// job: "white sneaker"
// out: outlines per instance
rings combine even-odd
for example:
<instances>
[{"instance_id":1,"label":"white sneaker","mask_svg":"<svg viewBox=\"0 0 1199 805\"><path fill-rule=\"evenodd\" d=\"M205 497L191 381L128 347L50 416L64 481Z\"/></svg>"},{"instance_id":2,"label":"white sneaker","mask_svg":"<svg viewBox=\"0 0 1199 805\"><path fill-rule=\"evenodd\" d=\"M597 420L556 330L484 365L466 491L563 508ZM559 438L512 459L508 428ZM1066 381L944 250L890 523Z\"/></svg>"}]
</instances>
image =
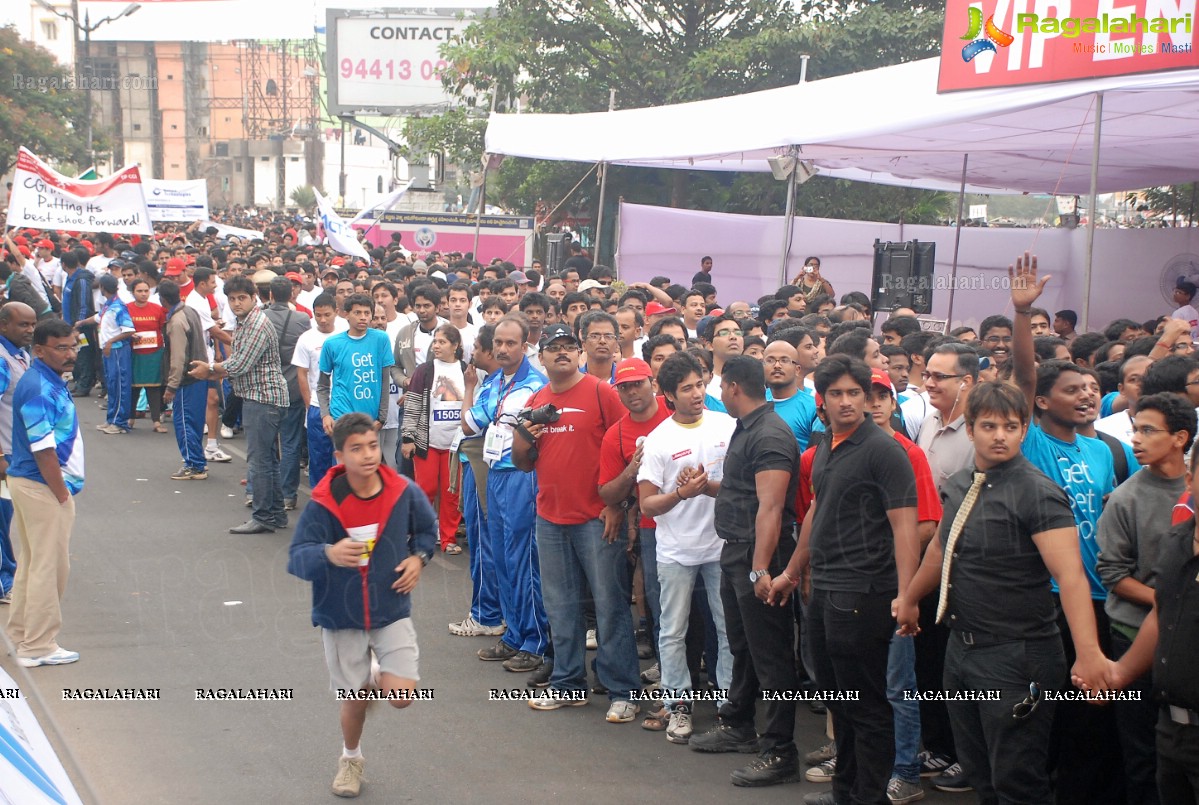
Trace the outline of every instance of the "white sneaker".
<instances>
[{"instance_id":1,"label":"white sneaker","mask_svg":"<svg viewBox=\"0 0 1199 805\"><path fill-rule=\"evenodd\" d=\"M60 647L53 652L40 657L32 658L18 657L17 662L21 667L31 668L46 665L63 665L73 663L79 660L80 656L77 652L70 651Z\"/></svg>"},{"instance_id":2,"label":"white sneaker","mask_svg":"<svg viewBox=\"0 0 1199 805\"><path fill-rule=\"evenodd\" d=\"M598 650L597 630L593 629L588 629L586 633L586 646L587 650Z\"/></svg>"},{"instance_id":3,"label":"white sneaker","mask_svg":"<svg viewBox=\"0 0 1199 805\"><path fill-rule=\"evenodd\" d=\"M206 460L209 462L226 463L232 461L232 456L226 453L218 447L205 450Z\"/></svg>"},{"instance_id":4,"label":"white sneaker","mask_svg":"<svg viewBox=\"0 0 1199 805\"><path fill-rule=\"evenodd\" d=\"M611 723L626 723L634 720L639 711L639 706L625 700L616 700L611 703L606 715L606 720Z\"/></svg>"},{"instance_id":5,"label":"white sneaker","mask_svg":"<svg viewBox=\"0 0 1199 805\"><path fill-rule=\"evenodd\" d=\"M226 439L230 439L234 438L234 433L232 429L226 426L222 425L220 428L220 434L221 438Z\"/></svg>"},{"instance_id":6,"label":"white sneaker","mask_svg":"<svg viewBox=\"0 0 1199 805\"><path fill-rule=\"evenodd\" d=\"M693 730L690 709L687 705L676 705L671 712L666 733L667 740L672 743L681 744L688 744Z\"/></svg>"},{"instance_id":7,"label":"white sneaker","mask_svg":"<svg viewBox=\"0 0 1199 805\"><path fill-rule=\"evenodd\" d=\"M448 629L451 634L457 636L501 636L507 631L504 623L493 627L484 625L475 620L472 615L468 615L465 619L459 622L448 624Z\"/></svg>"}]
</instances>

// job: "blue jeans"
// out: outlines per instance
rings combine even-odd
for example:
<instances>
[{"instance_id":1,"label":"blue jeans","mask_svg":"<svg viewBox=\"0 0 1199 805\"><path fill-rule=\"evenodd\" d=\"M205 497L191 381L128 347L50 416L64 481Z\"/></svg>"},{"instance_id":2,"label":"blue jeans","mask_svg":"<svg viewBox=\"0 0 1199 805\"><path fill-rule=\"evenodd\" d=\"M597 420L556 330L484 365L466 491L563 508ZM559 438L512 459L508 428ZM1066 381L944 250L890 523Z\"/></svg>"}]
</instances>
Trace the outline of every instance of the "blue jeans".
<instances>
[{"instance_id":1,"label":"blue jeans","mask_svg":"<svg viewBox=\"0 0 1199 805\"><path fill-rule=\"evenodd\" d=\"M331 439L324 430L319 406L310 406L307 411L307 432L309 459L308 469L310 488L314 488L324 477L327 472L334 464L333 447Z\"/></svg>"},{"instance_id":2,"label":"blue jeans","mask_svg":"<svg viewBox=\"0 0 1199 805\"><path fill-rule=\"evenodd\" d=\"M686 639L696 577L702 575L707 598L716 627L718 639L718 657L715 673L718 688L726 693L731 684L732 659L725 627L724 610L720 594L721 567L718 561L692 566L687 566L667 561L659 561L656 566L661 587L660 598L662 621L659 640L661 687L666 691L691 690L691 676L687 664ZM684 699L672 697L662 700L669 707ZM717 706L724 702L723 695Z\"/></svg>"},{"instance_id":3,"label":"blue jeans","mask_svg":"<svg viewBox=\"0 0 1199 805\"><path fill-rule=\"evenodd\" d=\"M893 635L889 645L887 672L887 695L892 707L894 721L895 757L892 775L908 782L918 783L920 779L920 764L917 758L921 734L921 727L919 701L913 699L905 701L904 692L917 692L914 638Z\"/></svg>"},{"instance_id":4,"label":"blue jeans","mask_svg":"<svg viewBox=\"0 0 1199 805\"><path fill-rule=\"evenodd\" d=\"M110 354L103 359L107 391L107 424L113 424L127 431L131 426L129 421L132 414L132 350L130 346L114 346L110 350Z\"/></svg>"},{"instance_id":5,"label":"blue jeans","mask_svg":"<svg viewBox=\"0 0 1199 805\"><path fill-rule=\"evenodd\" d=\"M15 578L16 562L15 554L10 537L10 530L14 512L12 500L0 499L0 594L6 594L11 592ZM6 455L5 460L11 463L11 455Z\"/></svg>"},{"instance_id":6,"label":"blue jeans","mask_svg":"<svg viewBox=\"0 0 1199 805\"><path fill-rule=\"evenodd\" d=\"M283 504L279 467L275 457L275 448L286 409L279 406L269 405L250 400L243 400L242 416L247 442L247 457L249 468L249 478L252 482L252 518L265 526L276 528L287 527L287 517Z\"/></svg>"},{"instance_id":7,"label":"blue jeans","mask_svg":"<svg viewBox=\"0 0 1199 805\"><path fill-rule=\"evenodd\" d=\"M561 525L536 517L537 537L544 601L553 639L555 664L550 683L555 690L587 690L587 674L585 660L585 624L581 591L585 577L589 584L595 601L599 647L596 660L598 680L608 689L610 700L627 700L641 687L630 603L631 591L624 539L608 543L603 538L604 522L598 518L579 524Z\"/></svg>"},{"instance_id":8,"label":"blue jeans","mask_svg":"<svg viewBox=\"0 0 1199 805\"><path fill-rule=\"evenodd\" d=\"M177 443L185 466L201 471L206 470L207 461L204 447L203 430L205 425L208 394L207 383L197 382L181 386L176 393L172 406L172 417Z\"/></svg>"},{"instance_id":9,"label":"blue jeans","mask_svg":"<svg viewBox=\"0 0 1199 805\"><path fill-rule=\"evenodd\" d=\"M536 492L535 475L517 470L492 470L487 479L488 513L487 522L488 536L496 558L495 565L502 613L507 629L501 640L509 647L543 657L549 642L549 626L544 605L537 543L534 537L534 515Z\"/></svg>"},{"instance_id":10,"label":"blue jeans","mask_svg":"<svg viewBox=\"0 0 1199 805\"><path fill-rule=\"evenodd\" d=\"M658 576L656 554L656 528L639 527L640 552L646 601L646 607L649 611L652 622L651 646L657 656L659 649L661 612L660 593L660 584Z\"/></svg>"},{"instance_id":11,"label":"blue jeans","mask_svg":"<svg viewBox=\"0 0 1199 805\"><path fill-rule=\"evenodd\" d=\"M462 462L461 499L470 551L469 566L472 583L471 615L477 622L486 626L499 626L502 617L496 570L496 555L487 532L486 523L476 485L474 472L469 462Z\"/></svg>"},{"instance_id":12,"label":"blue jeans","mask_svg":"<svg viewBox=\"0 0 1199 805\"><path fill-rule=\"evenodd\" d=\"M284 409L280 430L280 481L283 497L289 499L297 497L300 472L301 444L305 436L304 430L306 410L301 400Z\"/></svg>"}]
</instances>

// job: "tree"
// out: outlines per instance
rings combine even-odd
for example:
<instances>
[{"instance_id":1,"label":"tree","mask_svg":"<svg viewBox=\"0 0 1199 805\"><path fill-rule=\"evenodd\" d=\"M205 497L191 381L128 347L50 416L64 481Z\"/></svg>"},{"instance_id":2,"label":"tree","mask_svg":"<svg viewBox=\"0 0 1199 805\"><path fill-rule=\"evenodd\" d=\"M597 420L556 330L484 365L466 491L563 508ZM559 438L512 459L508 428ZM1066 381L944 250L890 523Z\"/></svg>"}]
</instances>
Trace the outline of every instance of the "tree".
<instances>
[{"instance_id":1,"label":"tree","mask_svg":"<svg viewBox=\"0 0 1199 805\"><path fill-rule=\"evenodd\" d=\"M606 111L612 89L620 109L699 100L788 85L799 80L802 53L811 55L808 77L814 79L926 57L937 52L943 13L940 3L883 0L865 5L807 1L795 5L767 0L732 0L718 4L699 0L502 0L494 13L469 25L460 41L442 48L450 65L442 81L463 106L443 115L410 121L406 132L421 149L464 152L464 165L477 165L483 147L484 111L494 93L497 110L507 111L519 100L522 110L550 113ZM785 185L769 177L689 171L611 168L606 198L711 210L762 213L781 212L785 204ZM559 214L594 217L598 194L591 178L572 191L590 165L509 159L488 182L488 196L504 206L527 213L539 208L547 210L569 195ZM895 221L902 210L919 208L923 191L880 190L874 186L816 178L800 189L799 199L810 198L812 211L828 216L831 210L857 210L859 217ZM754 121L718 121L719 125L754 125Z\"/></svg>"},{"instance_id":2,"label":"tree","mask_svg":"<svg viewBox=\"0 0 1199 805\"><path fill-rule=\"evenodd\" d=\"M18 148L22 145L48 161L78 166L87 164L85 105L82 92L73 89L70 71L58 64L48 51L20 38L14 26L0 27L0 75L5 77L0 86L0 172L7 173L15 165Z\"/></svg>"}]
</instances>

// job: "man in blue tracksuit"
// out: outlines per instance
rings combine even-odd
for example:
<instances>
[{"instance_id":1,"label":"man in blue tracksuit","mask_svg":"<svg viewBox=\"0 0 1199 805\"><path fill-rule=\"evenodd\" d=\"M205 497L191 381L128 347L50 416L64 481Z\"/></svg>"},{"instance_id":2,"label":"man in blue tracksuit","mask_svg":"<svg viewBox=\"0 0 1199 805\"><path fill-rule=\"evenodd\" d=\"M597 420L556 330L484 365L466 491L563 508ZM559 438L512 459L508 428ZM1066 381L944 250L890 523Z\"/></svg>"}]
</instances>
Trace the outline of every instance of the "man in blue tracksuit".
<instances>
[{"instance_id":1,"label":"man in blue tracksuit","mask_svg":"<svg viewBox=\"0 0 1199 805\"><path fill-rule=\"evenodd\" d=\"M107 391L107 422L98 428L105 434L119 434L128 432L131 428L130 418L132 414L132 339L135 329L126 305L117 295L119 281L114 275L103 275L99 283L105 303L99 315L99 345L102 351Z\"/></svg>"},{"instance_id":2,"label":"man in blue tracksuit","mask_svg":"<svg viewBox=\"0 0 1199 805\"><path fill-rule=\"evenodd\" d=\"M12 459L13 399L17 383L31 364L32 360L29 350L37 320L36 313L29 305L11 300L0 308L0 451L3 455L0 464L0 477L4 476ZM15 554L9 533L13 514L12 500L0 496L0 603L10 603L16 568Z\"/></svg>"},{"instance_id":3,"label":"man in blue tracksuit","mask_svg":"<svg viewBox=\"0 0 1199 805\"><path fill-rule=\"evenodd\" d=\"M517 470L512 461L513 426L516 414L522 410L535 392L547 385L547 376L533 368L523 353L529 330L523 318L503 318L494 326L493 357L499 368L485 379L475 399L476 373L465 372L465 398L474 402L468 409L465 403L461 424L466 435L484 433L483 457L489 466L487 485L487 529L495 560L502 616L508 628L496 645L478 651L480 660L509 662L522 653L544 657L549 640L548 623L543 604L537 549L534 537L536 485L535 475Z\"/></svg>"},{"instance_id":4,"label":"man in blue tracksuit","mask_svg":"<svg viewBox=\"0 0 1199 805\"><path fill-rule=\"evenodd\" d=\"M397 709L411 704L419 678L417 638L412 624L410 595L437 545L436 517L427 498L417 485L384 465L375 421L369 415L353 412L336 420L332 435L338 466L333 467L315 488L297 526L289 552L288 572L313 583L312 622L320 628L332 686L341 702L343 751L332 789L337 796L352 797L359 795L364 762L359 744L370 700L359 695L373 687Z\"/></svg>"}]
</instances>

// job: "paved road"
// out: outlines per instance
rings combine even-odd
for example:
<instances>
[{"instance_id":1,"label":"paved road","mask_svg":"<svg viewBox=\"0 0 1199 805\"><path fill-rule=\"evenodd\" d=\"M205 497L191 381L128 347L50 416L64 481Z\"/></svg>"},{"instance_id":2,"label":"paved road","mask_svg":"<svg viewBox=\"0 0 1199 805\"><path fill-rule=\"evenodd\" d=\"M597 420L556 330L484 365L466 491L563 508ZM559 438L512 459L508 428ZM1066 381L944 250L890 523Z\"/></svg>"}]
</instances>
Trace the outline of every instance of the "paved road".
<instances>
[{"instance_id":1,"label":"paved road","mask_svg":"<svg viewBox=\"0 0 1199 805\"><path fill-rule=\"evenodd\" d=\"M80 778L64 754L72 754L102 803L315 803L336 801L328 791L342 743L318 634L309 621L309 586L284 572L291 530L249 538L230 535L226 529L243 521L243 462L211 466L209 481L178 483L167 478L180 464L172 435L151 433L144 420L127 436L104 436L93 428L104 419L93 398L79 400L87 455L87 488L77 501L79 516L72 543L72 575L65 605L61 643L82 655L75 665L22 671L6 656L2 664L23 686L36 685L61 732L59 748L73 777ZM524 677L478 661L473 652L489 640L451 637L445 624L464 616L470 588L465 556L434 558L414 595L414 616L421 647L422 686L433 689L435 700L400 711L373 704L363 740L367 777L362 802L545 802L567 796L576 804L625 801L794 803L820 786L804 783L754 791L731 787L727 773L751 758L739 755L701 755L633 725L606 724L604 703L540 714L517 702L488 702L489 688L524 685ZM294 690L293 701L257 702L196 701L197 688L284 688ZM63 701L63 688L158 688L159 702ZM803 751L823 743L823 719L800 707L798 743ZM968 799L931 791L925 802L964 802ZM713 721L710 707L700 706L696 726L702 730ZM239 454L245 443L234 439L228 447Z\"/></svg>"}]
</instances>

